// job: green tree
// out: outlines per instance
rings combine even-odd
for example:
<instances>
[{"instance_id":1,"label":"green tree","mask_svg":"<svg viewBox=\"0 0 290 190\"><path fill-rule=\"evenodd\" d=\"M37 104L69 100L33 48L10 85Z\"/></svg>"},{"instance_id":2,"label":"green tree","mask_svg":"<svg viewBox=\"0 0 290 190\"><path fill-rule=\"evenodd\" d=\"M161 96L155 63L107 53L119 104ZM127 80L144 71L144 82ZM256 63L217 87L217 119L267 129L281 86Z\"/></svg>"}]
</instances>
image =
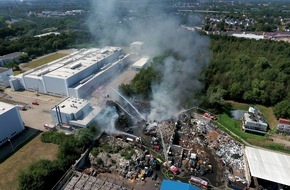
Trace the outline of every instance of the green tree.
<instances>
[{"instance_id":1,"label":"green tree","mask_svg":"<svg viewBox=\"0 0 290 190\"><path fill-rule=\"evenodd\" d=\"M18 58L20 63L28 62L29 61L29 57L28 54L22 54L24 55L20 55L19 58Z\"/></svg>"},{"instance_id":2,"label":"green tree","mask_svg":"<svg viewBox=\"0 0 290 190\"><path fill-rule=\"evenodd\" d=\"M27 171L25 171L21 172L18 178L19 180L19 189L22 190L37 190L41 189L43 190L47 190L51 189L54 185L56 180L60 178L61 176L60 170L59 170L57 165L52 161L46 160L40 160L30 165Z\"/></svg>"},{"instance_id":3,"label":"green tree","mask_svg":"<svg viewBox=\"0 0 290 190\"><path fill-rule=\"evenodd\" d=\"M280 102L274 106L274 112L277 118L281 117L284 118L290 118L290 100L288 99L289 100L284 100Z\"/></svg>"}]
</instances>

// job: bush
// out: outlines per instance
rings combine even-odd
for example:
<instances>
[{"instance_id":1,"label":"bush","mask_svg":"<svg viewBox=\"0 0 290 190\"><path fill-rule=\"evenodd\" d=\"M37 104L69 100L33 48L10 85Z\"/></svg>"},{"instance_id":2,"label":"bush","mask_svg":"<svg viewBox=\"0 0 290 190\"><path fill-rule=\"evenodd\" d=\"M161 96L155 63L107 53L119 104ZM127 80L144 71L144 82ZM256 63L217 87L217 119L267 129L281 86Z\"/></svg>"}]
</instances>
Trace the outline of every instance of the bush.
<instances>
[{"instance_id":1,"label":"bush","mask_svg":"<svg viewBox=\"0 0 290 190\"><path fill-rule=\"evenodd\" d=\"M105 144L101 147L105 152L109 153L113 153L113 149L112 146L108 145L109 144Z\"/></svg>"},{"instance_id":2,"label":"bush","mask_svg":"<svg viewBox=\"0 0 290 190\"><path fill-rule=\"evenodd\" d=\"M97 158L96 161L96 162L98 165L102 165L103 164L103 160L101 158Z\"/></svg>"},{"instance_id":3,"label":"bush","mask_svg":"<svg viewBox=\"0 0 290 190\"><path fill-rule=\"evenodd\" d=\"M60 133L51 131L47 131L47 132L42 133L41 137L41 141L45 143L52 143L60 145L65 139L69 138L71 138L63 133Z\"/></svg>"},{"instance_id":4,"label":"bush","mask_svg":"<svg viewBox=\"0 0 290 190\"><path fill-rule=\"evenodd\" d=\"M91 152L91 154L95 157L97 157L100 152L100 148L98 148L94 147Z\"/></svg>"},{"instance_id":5,"label":"bush","mask_svg":"<svg viewBox=\"0 0 290 190\"><path fill-rule=\"evenodd\" d=\"M116 146L115 148L114 146L113 153L117 153L123 148L120 146Z\"/></svg>"},{"instance_id":6,"label":"bush","mask_svg":"<svg viewBox=\"0 0 290 190\"><path fill-rule=\"evenodd\" d=\"M121 156L125 158L126 160L130 160L134 154L135 153L132 147L130 146L129 146L125 148L123 152L122 150Z\"/></svg>"}]
</instances>

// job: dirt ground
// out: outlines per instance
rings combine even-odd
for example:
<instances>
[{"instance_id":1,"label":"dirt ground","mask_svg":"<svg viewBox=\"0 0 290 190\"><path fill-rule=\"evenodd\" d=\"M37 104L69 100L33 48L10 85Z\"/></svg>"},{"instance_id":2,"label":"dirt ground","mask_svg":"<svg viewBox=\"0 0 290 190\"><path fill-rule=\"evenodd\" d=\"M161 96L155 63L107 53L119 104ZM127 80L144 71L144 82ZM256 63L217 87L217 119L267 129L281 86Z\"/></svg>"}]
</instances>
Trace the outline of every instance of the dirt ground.
<instances>
[{"instance_id":1,"label":"dirt ground","mask_svg":"<svg viewBox=\"0 0 290 190\"><path fill-rule=\"evenodd\" d=\"M51 124L52 122L51 114L50 113L50 109L60 102L66 98L64 98L56 97L42 94L36 95L36 92L24 91L13 91L9 88L8 87L5 91L11 98L11 100L23 103L23 105L27 105L31 107L24 111L19 111L23 121L24 122L26 126L43 131L45 130L43 126L45 124ZM40 104L38 105L32 105L32 101L36 101Z\"/></svg>"}]
</instances>

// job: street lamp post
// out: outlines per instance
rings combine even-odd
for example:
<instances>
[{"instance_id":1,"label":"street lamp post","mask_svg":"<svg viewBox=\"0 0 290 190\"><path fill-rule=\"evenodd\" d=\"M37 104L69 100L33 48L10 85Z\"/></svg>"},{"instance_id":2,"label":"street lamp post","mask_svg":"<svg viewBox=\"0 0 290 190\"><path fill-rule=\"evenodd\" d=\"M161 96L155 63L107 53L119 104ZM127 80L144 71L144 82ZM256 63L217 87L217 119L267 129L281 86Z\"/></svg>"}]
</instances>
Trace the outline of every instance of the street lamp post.
<instances>
[{"instance_id":1,"label":"street lamp post","mask_svg":"<svg viewBox=\"0 0 290 190\"><path fill-rule=\"evenodd\" d=\"M14 148L12 143L10 139L7 140L11 143L10 144L12 149L12 153L14 150Z\"/></svg>"}]
</instances>

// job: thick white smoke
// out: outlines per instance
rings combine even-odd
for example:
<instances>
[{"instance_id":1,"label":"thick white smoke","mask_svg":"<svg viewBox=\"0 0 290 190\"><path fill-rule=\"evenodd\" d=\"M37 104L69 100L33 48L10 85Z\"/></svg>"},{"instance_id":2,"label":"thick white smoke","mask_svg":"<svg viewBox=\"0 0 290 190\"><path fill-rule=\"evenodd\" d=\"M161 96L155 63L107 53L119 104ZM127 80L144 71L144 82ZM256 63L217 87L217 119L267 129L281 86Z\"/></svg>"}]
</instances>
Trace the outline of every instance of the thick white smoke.
<instances>
[{"instance_id":1,"label":"thick white smoke","mask_svg":"<svg viewBox=\"0 0 290 190\"><path fill-rule=\"evenodd\" d=\"M116 120L117 120L119 116L115 107L107 106L98 114L96 120L98 124L101 128L103 130L108 133L114 133L118 131L115 127Z\"/></svg>"},{"instance_id":2,"label":"thick white smoke","mask_svg":"<svg viewBox=\"0 0 290 190\"><path fill-rule=\"evenodd\" d=\"M167 57L163 64L159 64L155 69L162 74L161 83L152 85L153 98L151 102L151 112L148 117L151 120L155 120L159 121L173 117L177 112L185 106L189 99L192 99L194 94L202 88L202 84L198 80L201 71L207 64L209 55L208 52L209 39L205 36L201 36L196 33L186 31L180 27L180 19L172 12L164 12L160 7L168 6L168 2L164 1L162 6L160 1L148 0L140 0L136 1L130 0L108 0L104 1L98 0L92 0L92 13L87 22L91 32L95 36L97 41L102 45L127 45L134 41L143 41L146 46L146 54L153 57L159 55L165 51L170 50L178 55L178 59L174 56ZM189 22L194 23L194 21Z\"/></svg>"}]
</instances>

